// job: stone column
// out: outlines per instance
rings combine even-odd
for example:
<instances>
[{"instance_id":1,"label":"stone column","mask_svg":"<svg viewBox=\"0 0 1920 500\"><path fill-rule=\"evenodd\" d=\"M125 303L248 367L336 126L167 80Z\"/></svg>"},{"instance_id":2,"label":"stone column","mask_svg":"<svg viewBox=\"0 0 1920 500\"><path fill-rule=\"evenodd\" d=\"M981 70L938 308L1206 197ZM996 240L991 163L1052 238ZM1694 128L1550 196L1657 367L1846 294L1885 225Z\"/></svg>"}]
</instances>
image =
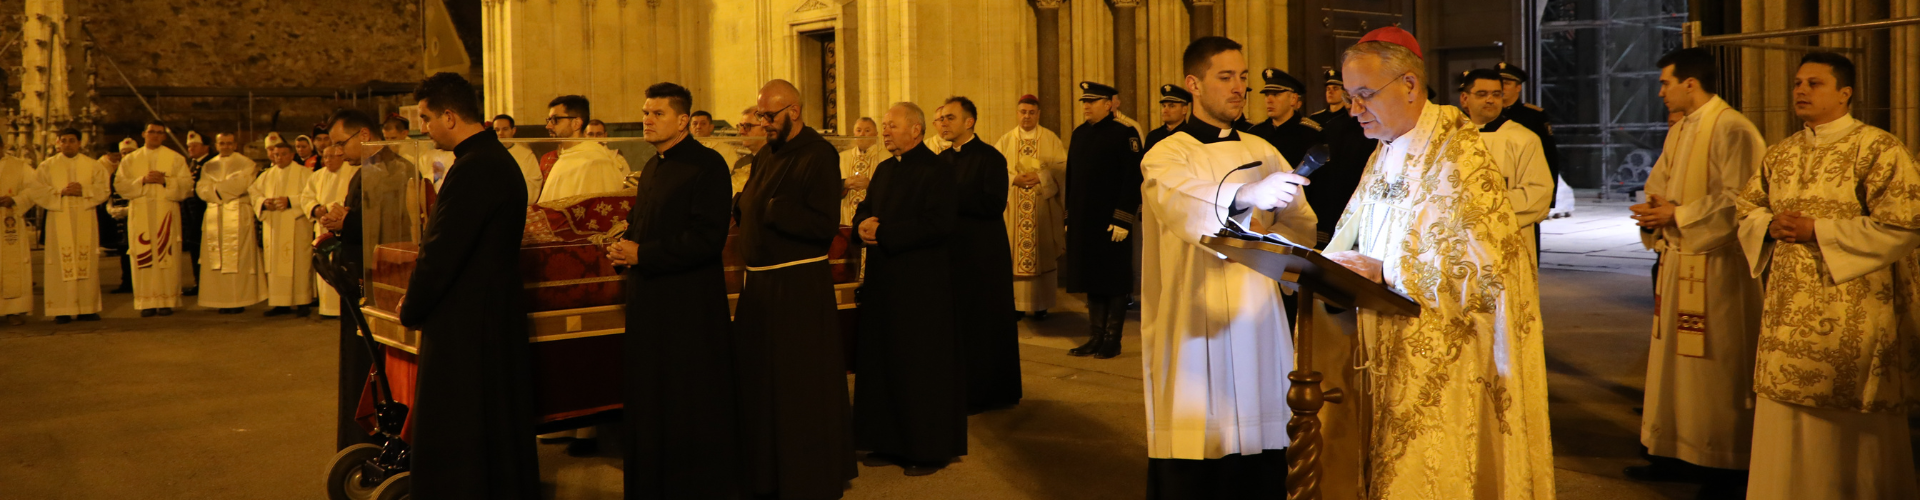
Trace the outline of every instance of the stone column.
<instances>
[{"instance_id":1,"label":"stone column","mask_svg":"<svg viewBox=\"0 0 1920 500\"><path fill-rule=\"evenodd\" d=\"M1065 0L1034 0L1036 18L1036 34L1038 49L1038 78L1039 90L1037 96L1042 103L1040 120L1040 124L1055 124L1060 112L1054 109L1059 101L1060 78L1061 68L1060 62L1059 11ZM1062 130L1057 132L1064 135L1068 131Z\"/></svg>"},{"instance_id":2,"label":"stone column","mask_svg":"<svg viewBox=\"0 0 1920 500\"><path fill-rule=\"evenodd\" d=\"M1208 36L1213 35L1214 15L1216 0L1191 0L1190 17L1190 39L1195 40Z\"/></svg>"},{"instance_id":3,"label":"stone column","mask_svg":"<svg viewBox=\"0 0 1920 500\"><path fill-rule=\"evenodd\" d=\"M1113 9L1114 53L1114 70L1115 80L1113 84L1119 91L1122 109L1140 110L1136 88L1137 75L1136 38L1136 13L1143 0L1111 0ZM1128 113L1137 120L1141 118L1139 111Z\"/></svg>"}]
</instances>

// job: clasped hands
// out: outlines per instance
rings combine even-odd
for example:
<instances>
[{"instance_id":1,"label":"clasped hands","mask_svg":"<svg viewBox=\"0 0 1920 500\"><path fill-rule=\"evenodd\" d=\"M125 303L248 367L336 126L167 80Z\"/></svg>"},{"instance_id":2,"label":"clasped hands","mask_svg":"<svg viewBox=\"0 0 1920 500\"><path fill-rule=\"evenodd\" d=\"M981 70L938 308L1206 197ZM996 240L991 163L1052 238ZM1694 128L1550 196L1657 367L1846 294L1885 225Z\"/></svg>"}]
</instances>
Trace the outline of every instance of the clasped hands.
<instances>
[{"instance_id":1,"label":"clasped hands","mask_svg":"<svg viewBox=\"0 0 1920 500\"><path fill-rule=\"evenodd\" d=\"M1031 189L1040 184L1041 179L1037 173L1029 172L1017 174L1011 181L1011 184L1019 187L1023 189Z\"/></svg>"},{"instance_id":2,"label":"clasped hands","mask_svg":"<svg viewBox=\"0 0 1920 500\"><path fill-rule=\"evenodd\" d=\"M1779 241L1790 243L1816 243L1815 219L1806 216L1802 211L1787 211L1775 215L1768 227L1768 236Z\"/></svg>"},{"instance_id":3,"label":"clasped hands","mask_svg":"<svg viewBox=\"0 0 1920 500\"><path fill-rule=\"evenodd\" d=\"M290 200L286 197L275 197L263 201L262 206L264 210L272 211L285 210L290 208Z\"/></svg>"},{"instance_id":4,"label":"clasped hands","mask_svg":"<svg viewBox=\"0 0 1920 500\"><path fill-rule=\"evenodd\" d=\"M625 265L629 266L638 264L637 255L637 243L633 241L623 239L607 246L607 258L617 265Z\"/></svg>"},{"instance_id":5,"label":"clasped hands","mask_svg":"<svg viewBox=\"0 0 1920 500\"><path fill-rule=\"evenodd\" d=\"M1630 217L1635 220L1637 226L1649 229L1654 229L1674 224L1674 214L1679 205L1668 200L1658 194L1649 194L1647 203L1637 204L1630 207L1634 215Z\"/></svg>"},{"instance_id":6,"label":"clasped hands","mask_svg":"<svg viewBox=\"0 0 1920 500\"><path fill-rule=\"evenodd\" d=\"M345 218L348 213L348 209L342 205L336 204L329 207L324 207L316 206L310 215L315 218L322 227L331 231L337 231L341 229Z\"/></svg>"},{"instance_id":7,"label":"clasped hands","mask_svg":"<svg viewBox=\"0 0 1920 500\"><path fill-rule=\"evenodd\" d=\"M870 245L878 245L877 234L879 223L878 217L871 217L861 222L857 230L859 236L863 243Z\"/></svg>"}]
</instances>

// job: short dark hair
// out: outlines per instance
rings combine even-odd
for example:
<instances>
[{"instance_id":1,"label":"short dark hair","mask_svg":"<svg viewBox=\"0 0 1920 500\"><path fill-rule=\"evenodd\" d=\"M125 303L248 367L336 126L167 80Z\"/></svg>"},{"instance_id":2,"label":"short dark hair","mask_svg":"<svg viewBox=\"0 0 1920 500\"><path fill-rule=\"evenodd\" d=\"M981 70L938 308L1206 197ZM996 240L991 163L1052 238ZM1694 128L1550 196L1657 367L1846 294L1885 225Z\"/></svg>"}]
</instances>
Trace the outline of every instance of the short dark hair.
<instances>
[{"instance_id":1,"label":"short dark hair","mask_svg":"<svg viewBox=\"0 0 1920 500\"><path fill-rule=\"evenodd\" d=\"M958 103L960 107L968 116L968 118L978 119L976 106L969 98L962 96L953 96L946 99L943 105Z\"/></svg>"},{"instance_id":2,"label":"short dark hair","mask_svg":"<svg viewBox=\"0 0 1920 500\"><path fill-rule=\"evenodd\" d=\"M276 142L269 146L268 147L269 150L276 148L285 148L291 150L295 147L291 143L284 141L279 141L281 142Z\"/></svg>"},{"instance_id":3,"label":"short dark hair","mask_svg":"<svg viewBox=\"0 0 1920 500\"><path fill-rule=\"evenodd\" d=\"M80 131L74 128L69 127L60 129L56 134L56 138L67 136L72 136L79 140L81 135Z\"/></svg>"},{"instance_id":4,"label":"short dark hair","mask_svg":"<svg viewBox=\"0 0 1920 500\"><path fill-rule=\"evenodd\" d=\"M563 106L569 113L573 113L583 120L591 120L590 105L588 99L583 96L577 95L563 95L552 99L547 107L559 106Z\"/></svg>"},{"instance_id":5,"label":"short dark hair","mask_svg":"<svg viewBox=\"0 0 1920 500\"><path fill-rule=\"evenodd\" d=\"M1835 78L1836 89L1853 87L1856 76L1856 68L1853 62L1845 56L1834 52L1809 52L1801 58L1799 65L1803 66L1807 64L1823 64L1829 66Z\"/></svg>"},{"instance_id":6,"label":"short dark hair","mask_svg":"<svg viewBox=\"0 0 1920 500\"><path fill-rule=\"evenodd\" d=\"M1244 50L1241 44L1228 38L1217 36L1208 36L1192 41L1185 50L1183 57L1183 67L1187 76L1201 77L1209 69L1212 57L1227 50L1238 51Z\"/></svg>"},{"instance_id":7,"label":"short dark hair","mask_svg":"<svg viewBox=\"0 0 1920 500\"><path fill-rule=\"evenodd\" d=\"M152 119L147 121L145 126L142 127L143 131L146 128L154 126L159 126L163 128L163 130L171 130L167 123L161 120L157 119Z\"/></svg>"},{"instance_id":8,"label":"short dark hair","mask_svg":"<svg viewBox=\"0 0 1920 500\"><path fill-rule=\"evenodd\" d=\"M692 117L704 117L711 121L712 121L712 115L708 111L704 110L696 110L689 115Z\"/></svg>"},{"instance_id":9,"label":"short dark hair","mask_svg":"<svg viewBox=\"0 0 1920 500\"><path fill-rule=\"evenodd\" d=\"M511 115L505 114L500 114L493 117L492 120L495 121L501 120L503 119L509 122L509 127L517 127L517 123Z\"/></svg>"},{"instance_id":10,"label":"short dark hair","mask_svg":"<svg viewBox=\"0 0 1920 500\"><path fill-rule=\"evenodd\" d=\"M1467 92L1478 80L1492 80L1499 84L1502 80L1502 76L1497 70L1484 68L1467 71L1458 82L1460 92Z\"/></svg>"},{"instance_id":11,"label":"short dark hair","mask_svg":"<svg viewBox=\"0 0 1920 500\"><path fill-rule=\"evenodd\" d=\"M689 112L693 98L689 90L677 84L669 82L661 82L649 86L644 93L644 97L648 99L666 99L669 108L677 113L684 114Z\"/></svg>"},{"instance_id":12,"label":"short dark hair","mask_svg":"<svg viewBox=\"0 0 1920 500\"><path fill-rule=\"evenodd\" d=\"M1656 64L1657 68L1673 67L1672 72L1675 79L1683 82L1688 79L1696 79L1706 93L1715 94L1719 93L1719 80L1718 67L1712 54L1706 48L1694 47L1675 50L1661 57Z\"/></svg>"},{"instance_id":13,"label":"short dark hair","mask_svg":"<svg viewBox=\"0 0 1920 500\"><path fill-rule=\"evenodd\" d=\"M459 120L469 123L481 123L477 93L472 85L460 74L449 72L442 72L433 75L420 82L413 92L414 100L424 102L426 109L436 113L453 113Z\"/></svg>"},{"instance_id":14,"label":"short dark hair","mask_svg":"<svg viewBox=\"0 0 1920 500\"><path fill-rule=\"evenodd\" d=\"M363 130L374 131L377 127L372 118L364 112L354 109L339 109L327 120L329 133L331 128L335 125L340 125L348 131Z\"/></svg>"},{"instance_id":15,"label":"short dark hair","mask_svg":"<svg viewBox=\"0 0 1920 500\"><path fill-rule=\"evenodd\" d=\"M608 125L600 119L593 119L587 122L586 126L592 126L597 125L604 128Z\"/></svg>"},{"instance_id":16,"label":"short dark hair","mask_svg":"<svg viewBox=\"0 0 1920 500\"><path fill-rule=\"evenodd\" d=\"M410 130L410 122L397 114L391 114L386 119L381 122L381 126L382 130L390 128L398 130Z\"/></svg>"}]
</instances>

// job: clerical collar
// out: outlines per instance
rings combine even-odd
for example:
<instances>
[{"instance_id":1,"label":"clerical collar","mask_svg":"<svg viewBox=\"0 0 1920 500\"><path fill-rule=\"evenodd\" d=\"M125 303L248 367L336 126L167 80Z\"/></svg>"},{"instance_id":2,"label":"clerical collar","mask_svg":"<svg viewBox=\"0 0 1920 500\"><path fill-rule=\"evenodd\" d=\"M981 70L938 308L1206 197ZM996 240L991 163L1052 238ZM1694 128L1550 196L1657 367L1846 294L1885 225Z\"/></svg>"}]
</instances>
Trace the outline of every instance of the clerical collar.
<instances>
[{"instance_id":1,"label":"clerical collar","mask_svg":"<svg viewBox=\"0 0 1920 500\"><path fill-rule=\"evenodd\" d=\"M1224 141L1240 141L1239 132L1231 127L1224 129L1213 126L1202 120L1190 119L1178 130L1186 133L1203 144L1211 144Z\"/></svg>"},{"instance_id":2,"label":"clerical collar","mask_svg":"<svg viewBox=\"0 0 1920 500\"><path fill-rule=\"evenodd\" d=\"M686 135L668 149L659 151L658 156L663 159L667 159L672 156L676 156L682 152L686 151L687 144L690 142L698 143L697 139L690 135Z\"/></svg>"},{"instance_id":3,"label":"clerical collar","mask_svg":"<svg viewBox=\"0 0 1920 500\"><path fill-rule=\"evenodd\" d=\"M1828 123L1817 125L1806 125L1807 130L1818 143L1825 143L1839 138L1849 133L1861 123L1849 113Z\"/></svg>"},{"instance_id":4,"label":"clerical collar","mask_svg":"<svg viewBox=\"0 0 1920 500\"><path fill-rule=\"evenodd\" d=\"M484 129L465 139L455 146L454 151L457 157L466 155L485 143L498 143L497 135L491 129Z\"/></svg>"},{"instance_id":5,"label":"clerical collar","mask_svg":"<svg viewBox=\"0 0 1920 500\"><path fill-rule=\"evenodd\" d=\"M1495 132L1509 120L1505 113L1502 113L1494 120L1481 127L1479 132L1486 133Z\"/></svg>"},{"instance_id":6,"label":"clerical collar","mask_svg":"<svg viewBox=\"0 0 1920 500\"><path fill-rule=\"evenodd\" d=\"M1431 114L1437 114L1438 106L1424 100L1420 101L1421 109L1416 120L1416 126L1397 137L1383 141L1392 145L1407 137L1417 135L1424 136L1423 129L1430 128L1429 118Z\"/></svg>"},{"instance_id":7,"label":"clerical collar","mask_svg":"<svg viewBox=\"0 0 1920 500\"><path fill-rule=\"evenodd\" d=\"M962 146L973 142L978 140L978 136L976 135L967 140L962 142L952 144L949 149L958 152L962 151Z\"/></svg>"}]
</instances>

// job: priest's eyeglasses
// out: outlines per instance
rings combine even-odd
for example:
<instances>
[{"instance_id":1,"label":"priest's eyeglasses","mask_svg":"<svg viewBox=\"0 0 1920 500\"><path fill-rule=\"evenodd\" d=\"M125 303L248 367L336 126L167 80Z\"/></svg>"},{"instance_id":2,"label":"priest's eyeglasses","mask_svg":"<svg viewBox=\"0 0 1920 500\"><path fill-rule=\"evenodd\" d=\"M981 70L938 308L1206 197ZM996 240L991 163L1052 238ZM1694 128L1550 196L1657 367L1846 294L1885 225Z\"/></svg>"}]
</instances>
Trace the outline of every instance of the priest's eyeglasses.
<instances>
[{"instance_id":1,"label":"priest's eyeglasses","mask_svg":"<svg viewBox=\"0 0 1920 500\"><path fill-rule=\"evenodd\" d=\"M792 107L795 104L791 104L771 112L758 112L759 116L768 123L773 123L775 117Z\"/></svg>"},{"instance_id":2,"label":"priest's eyeglasses","mask_svg":"<svg viewBox=\"0 0 1920 500\"><path fill-rule=\"evenodd\" d=\"M550 116L546 118L546 124L552 125L564 120L575 119L581 118L577 116L556 115L554 116Z\"/></svg>"},{"instance_id":3,"label":"priest's eyeglasses","mask_svg":"<svg viewBox=\"0 0 1920 500\"><path fill-rule=\"evenodd\" d=\"M1408 72L1395 77L1393 81L1374 89L1369 89L1363 88L1349 93L1346 101L1349 106L1362 106L1369 105L1371 100L1376 97L1381 92L1395 84L1405 82L1405 77L1412 73Z\"/></svg>"}]
</instances>

